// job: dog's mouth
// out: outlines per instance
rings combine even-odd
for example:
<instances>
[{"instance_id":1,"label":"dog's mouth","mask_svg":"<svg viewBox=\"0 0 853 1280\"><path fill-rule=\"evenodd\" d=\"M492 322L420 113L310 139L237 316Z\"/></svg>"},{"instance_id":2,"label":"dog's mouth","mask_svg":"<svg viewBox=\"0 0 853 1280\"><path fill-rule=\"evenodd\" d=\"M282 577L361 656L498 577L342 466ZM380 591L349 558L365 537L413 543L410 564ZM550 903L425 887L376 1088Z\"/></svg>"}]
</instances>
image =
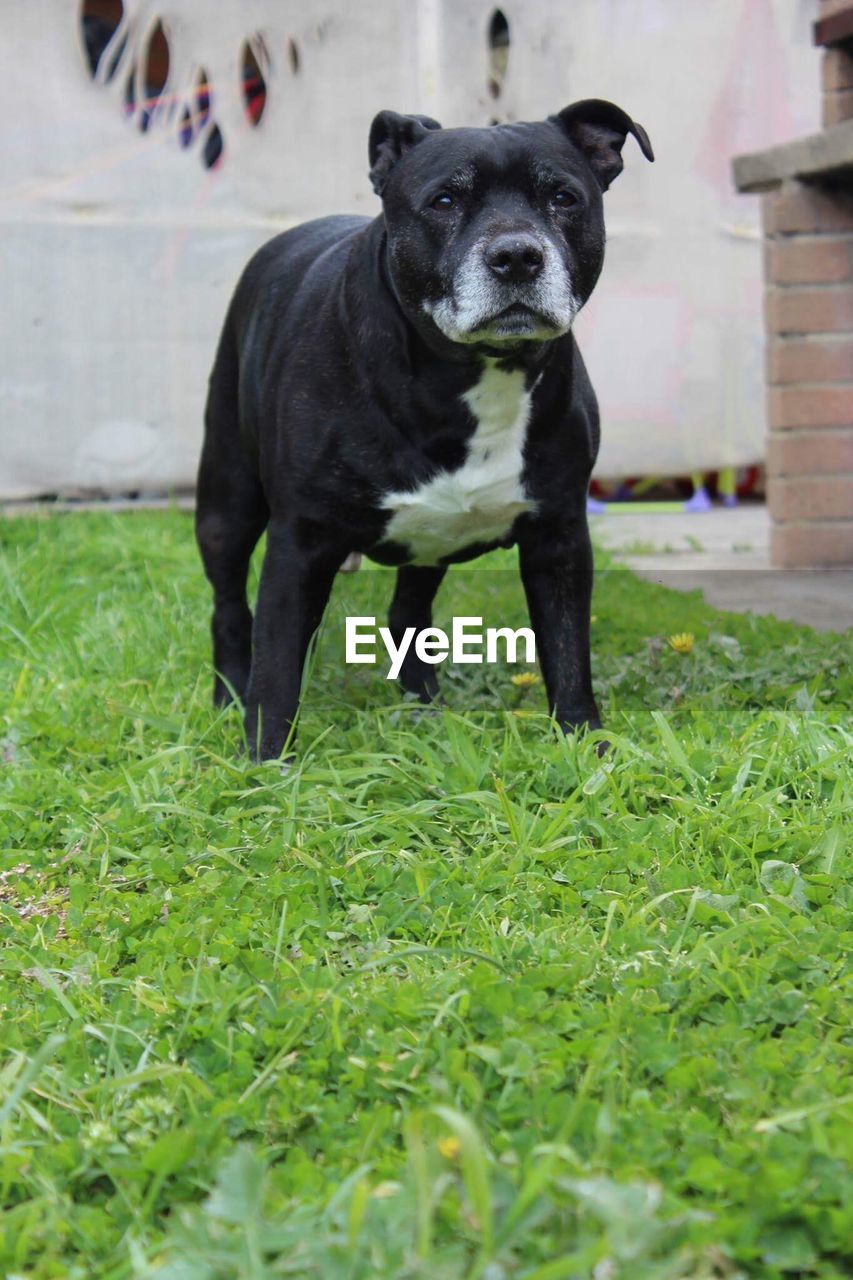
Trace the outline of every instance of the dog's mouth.
<instances>
[{"instance_id":1,"label":"dog's mouth","mask_svg":"<svg viewBox=\"0 0 853 1280\"><path fill-rule=\"evenodd\" d=\"M548 323L550 319L542 312L524 303L516 301L505 307L494 316L492 322L507 323Z\"/></svg>"},{"instance_id":2,"label":"dog's mouth","mask_svg":"<svg viewBox=\"0 0 853 1280\"><path fill-rule=\"evenodd\" d=\"M552 316L527 304L515 301L482 321L472 332L472 336L481 334L486 335L491 339L540 339L555 336L564 330L562 325Z\"/></svg>"},{"instance_id":3,"label":"dog's mouth","mask_svg":"<svg viewBox=\"0 0 853 1280\"><path fill-rule=\"evenodd\" d=\"M568 332L577 307L569 306L568 300L560 299L566 305L550 307L541 299L531 294L526 301L516 295L512 300L499 296L488 299L491 304L488 310L482 309L482 303L475 308L470 304L461 306L451 293L436 302L425 302L422 307L445 336L457 343L506 347L550 341Z\"/></svg>"}]
</instances>

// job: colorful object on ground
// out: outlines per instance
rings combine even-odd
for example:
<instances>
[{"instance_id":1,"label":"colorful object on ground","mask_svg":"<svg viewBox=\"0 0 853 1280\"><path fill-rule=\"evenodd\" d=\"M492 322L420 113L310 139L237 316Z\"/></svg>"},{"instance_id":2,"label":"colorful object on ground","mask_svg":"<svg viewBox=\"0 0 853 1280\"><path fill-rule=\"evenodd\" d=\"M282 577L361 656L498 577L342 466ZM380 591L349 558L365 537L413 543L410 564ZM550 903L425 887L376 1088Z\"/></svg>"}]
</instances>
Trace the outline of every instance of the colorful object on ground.
<instances>
[{"instance_id":1,"label":"colorful object on ground","mask_svg":"<svg viewBox=\"0 0 853 1280\"><path fill-rule=\"evenodd\" d=\"M694 472L689 479L676 479L675 486L692 486L692 493L685 499L636 500L639 495L666 483L661 477L653 476L626 479L608 494L600 483L593 481L587 503L587 512L591 515L629 513L691 513L703 513L713 509L715 496L724 508L736 507L739 498L750 494L755 487L759 472L758 466L742 468L740 481L737 468L729 467L706 474Z\"/></svg>"}]
</instances>

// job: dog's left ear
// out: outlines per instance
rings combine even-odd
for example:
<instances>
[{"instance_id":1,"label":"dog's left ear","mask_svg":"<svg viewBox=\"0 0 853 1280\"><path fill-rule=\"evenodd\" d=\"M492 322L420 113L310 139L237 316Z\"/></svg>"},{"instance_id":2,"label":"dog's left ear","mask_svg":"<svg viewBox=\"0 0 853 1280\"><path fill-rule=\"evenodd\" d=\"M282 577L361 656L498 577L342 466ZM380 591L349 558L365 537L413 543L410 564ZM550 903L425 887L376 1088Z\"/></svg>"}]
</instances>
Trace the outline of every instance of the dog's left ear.
<instances>
[{"instance_id":1,"label":"dog's left ear","mask_svg":"<svg viewBox=\"0 0 853 1280\"><path fill-rule=\"evenodd\" d=\"M369 156L370 170L369 175L374 191L381 196L388 175L404 153L423 139L429 131L441 129L441 125L431 117L416 115L403 115L384 109L372 121L369 137Z\"/></svg>"},{"instance_id":2,"label":"dog's left ear","mask_svg":"<svg viewBox=\"0 0 853 1280\"><path fill-rule=\"evenodd\" d=\"M635 137L644 156L650 161L654 160L651 144L644 128L629 117L621 108L605 100L587 99L570 105L548 120L563 128L573 142L584 152L603 192L623 169L621 149L629 132Z\"/></svg>"}]
</instances>

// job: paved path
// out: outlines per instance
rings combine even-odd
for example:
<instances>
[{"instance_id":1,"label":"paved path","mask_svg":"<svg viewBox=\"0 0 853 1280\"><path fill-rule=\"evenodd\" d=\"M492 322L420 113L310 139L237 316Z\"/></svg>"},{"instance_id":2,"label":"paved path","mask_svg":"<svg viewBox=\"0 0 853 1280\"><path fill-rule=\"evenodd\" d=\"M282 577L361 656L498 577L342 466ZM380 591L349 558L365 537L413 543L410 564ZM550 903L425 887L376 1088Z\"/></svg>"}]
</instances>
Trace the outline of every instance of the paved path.
<instances>
[{"instance_id":1,"label":"paved path","mask_svg":"<svg viewBox=\"0 0 853 1280\"><path fill-rule=\"evenodd\" d=\"M642 514L625 509L590 518L593 538L641 576L678 590L701 589L708 603L720 609L768 614L805 623L821 630L843 631L853 626L853 569L813 570L780 570L769 567L769 519L765 505L748 503L731 510L720 508L701 514Z\"/></svg>"}]
</instances>

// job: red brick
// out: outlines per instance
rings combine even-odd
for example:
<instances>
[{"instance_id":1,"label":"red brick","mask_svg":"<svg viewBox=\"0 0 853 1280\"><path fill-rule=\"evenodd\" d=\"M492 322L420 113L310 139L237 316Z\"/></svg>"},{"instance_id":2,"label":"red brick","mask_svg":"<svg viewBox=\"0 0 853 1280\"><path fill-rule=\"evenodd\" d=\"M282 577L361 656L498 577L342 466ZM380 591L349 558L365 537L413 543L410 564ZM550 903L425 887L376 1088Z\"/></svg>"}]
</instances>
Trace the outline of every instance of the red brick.
<instances>
[{"instance_id":1,"label":"red brick","mask_svg":"<svg viewBox=\"0 0 853 1280\"><path fill-rule=\"evenodd\" d=\"M784 568L836 566L853 566L853 520L840 521L789 523L771 523L770 538L770 559L774 566Z\"/></svg>"},{"instance_id":2,"label":"red brick","mask_svg":"<svg viewBox=\"0 0 853 1280\"><path fill-rule=\"evenodd\" d=\"M853 117L853 90L848 89L830 93L824 93L822 101L822 122L825 127L830 127Z\"/></svg>"},{"instance_id":3,"label":"red brick","mask_svg":"<svg viewBox=\"0 0 853 1280\"><path fill-rule=\"evenodd\" d=\"M840 236L788 237L774 239L768 243L765 258L765 274L768 281L780 284L838 283L850 279L853 259L853 235Z\"/></svg>"},{"instance_id":4,"label":"red brick","mask_svg":"<svg viewBox=\"0 0 853 1280\"><path fill-rule=\"evenodd\" d=\"M767 380L772 384L785 384L803 382L853 381L853 334L841 337L812 337L770 338L767 347Z\"/></svg>"},{"instance_id":5,"label":"red brick","mask_svg":"<svg viewBox=\"0 0 853 1280\"><path fill-rule=\"evenodd\" d=\"M853 476L833 477L800 476L787 478L775 478L768 485L768 505L771 516L776 522L823 520L848 520L853 522Z\"/></svg>"},{"instance_id":6,"label":"red brick","mask_svg":"<svg viewBox=\"0 0 853 1280\"><path fill-rule=\"evenodd\" d=\"M765 193L762 199L762 212L765 234L770 235L804 232L836 232L853 231L853 192L846 190L831 190L811 186L791 180L782 184L778 189Z\"/></svg>"},{"instance_id":7,"label":"red brick","mask_svg":"<svg viewBox=\"0 0 853 1280\"><path fill-rule=\"evenodd\" d=\"M853 89L853 58L844 49L838 48L825 50L822 60L822 84L824 91L832 91Z\"/></svg>"},{"instance_id":8,"label":"red brick","mask_svg":"<svg viewBox=\"0 0 853 1280\"><path fill-rule=\"evenodd\" d=\"M768 332L777 334L792 333L798 334L853 331L853 289L841 285L811 288L807 286L771 287L765 291L765 316Z\"/></svg>"},{"instance_id":9,"label":"red brick","mask_svg":"<svg viewBox=\"0 0 853 1280\"><path fill-rule=\"evenodd\" d=\"M766 467L768 477L791 476L801 478L818 475L836 476L840 473L853 473L853 428L834 429L800 429L778 432L770 432L767 442Z\"/></svg>"},{"instance_id":10,"label":"red brick","mask_svg":"<svg viewBox=\"0 0 853 1280\"><path fill-rule=\"evenodd\" d=\"M853 383L847 385L819 384L805 387L801 385L768 388L768 423L771 430L806 427L835 426L853 426Z\"/></svg>"}]
</instances>

